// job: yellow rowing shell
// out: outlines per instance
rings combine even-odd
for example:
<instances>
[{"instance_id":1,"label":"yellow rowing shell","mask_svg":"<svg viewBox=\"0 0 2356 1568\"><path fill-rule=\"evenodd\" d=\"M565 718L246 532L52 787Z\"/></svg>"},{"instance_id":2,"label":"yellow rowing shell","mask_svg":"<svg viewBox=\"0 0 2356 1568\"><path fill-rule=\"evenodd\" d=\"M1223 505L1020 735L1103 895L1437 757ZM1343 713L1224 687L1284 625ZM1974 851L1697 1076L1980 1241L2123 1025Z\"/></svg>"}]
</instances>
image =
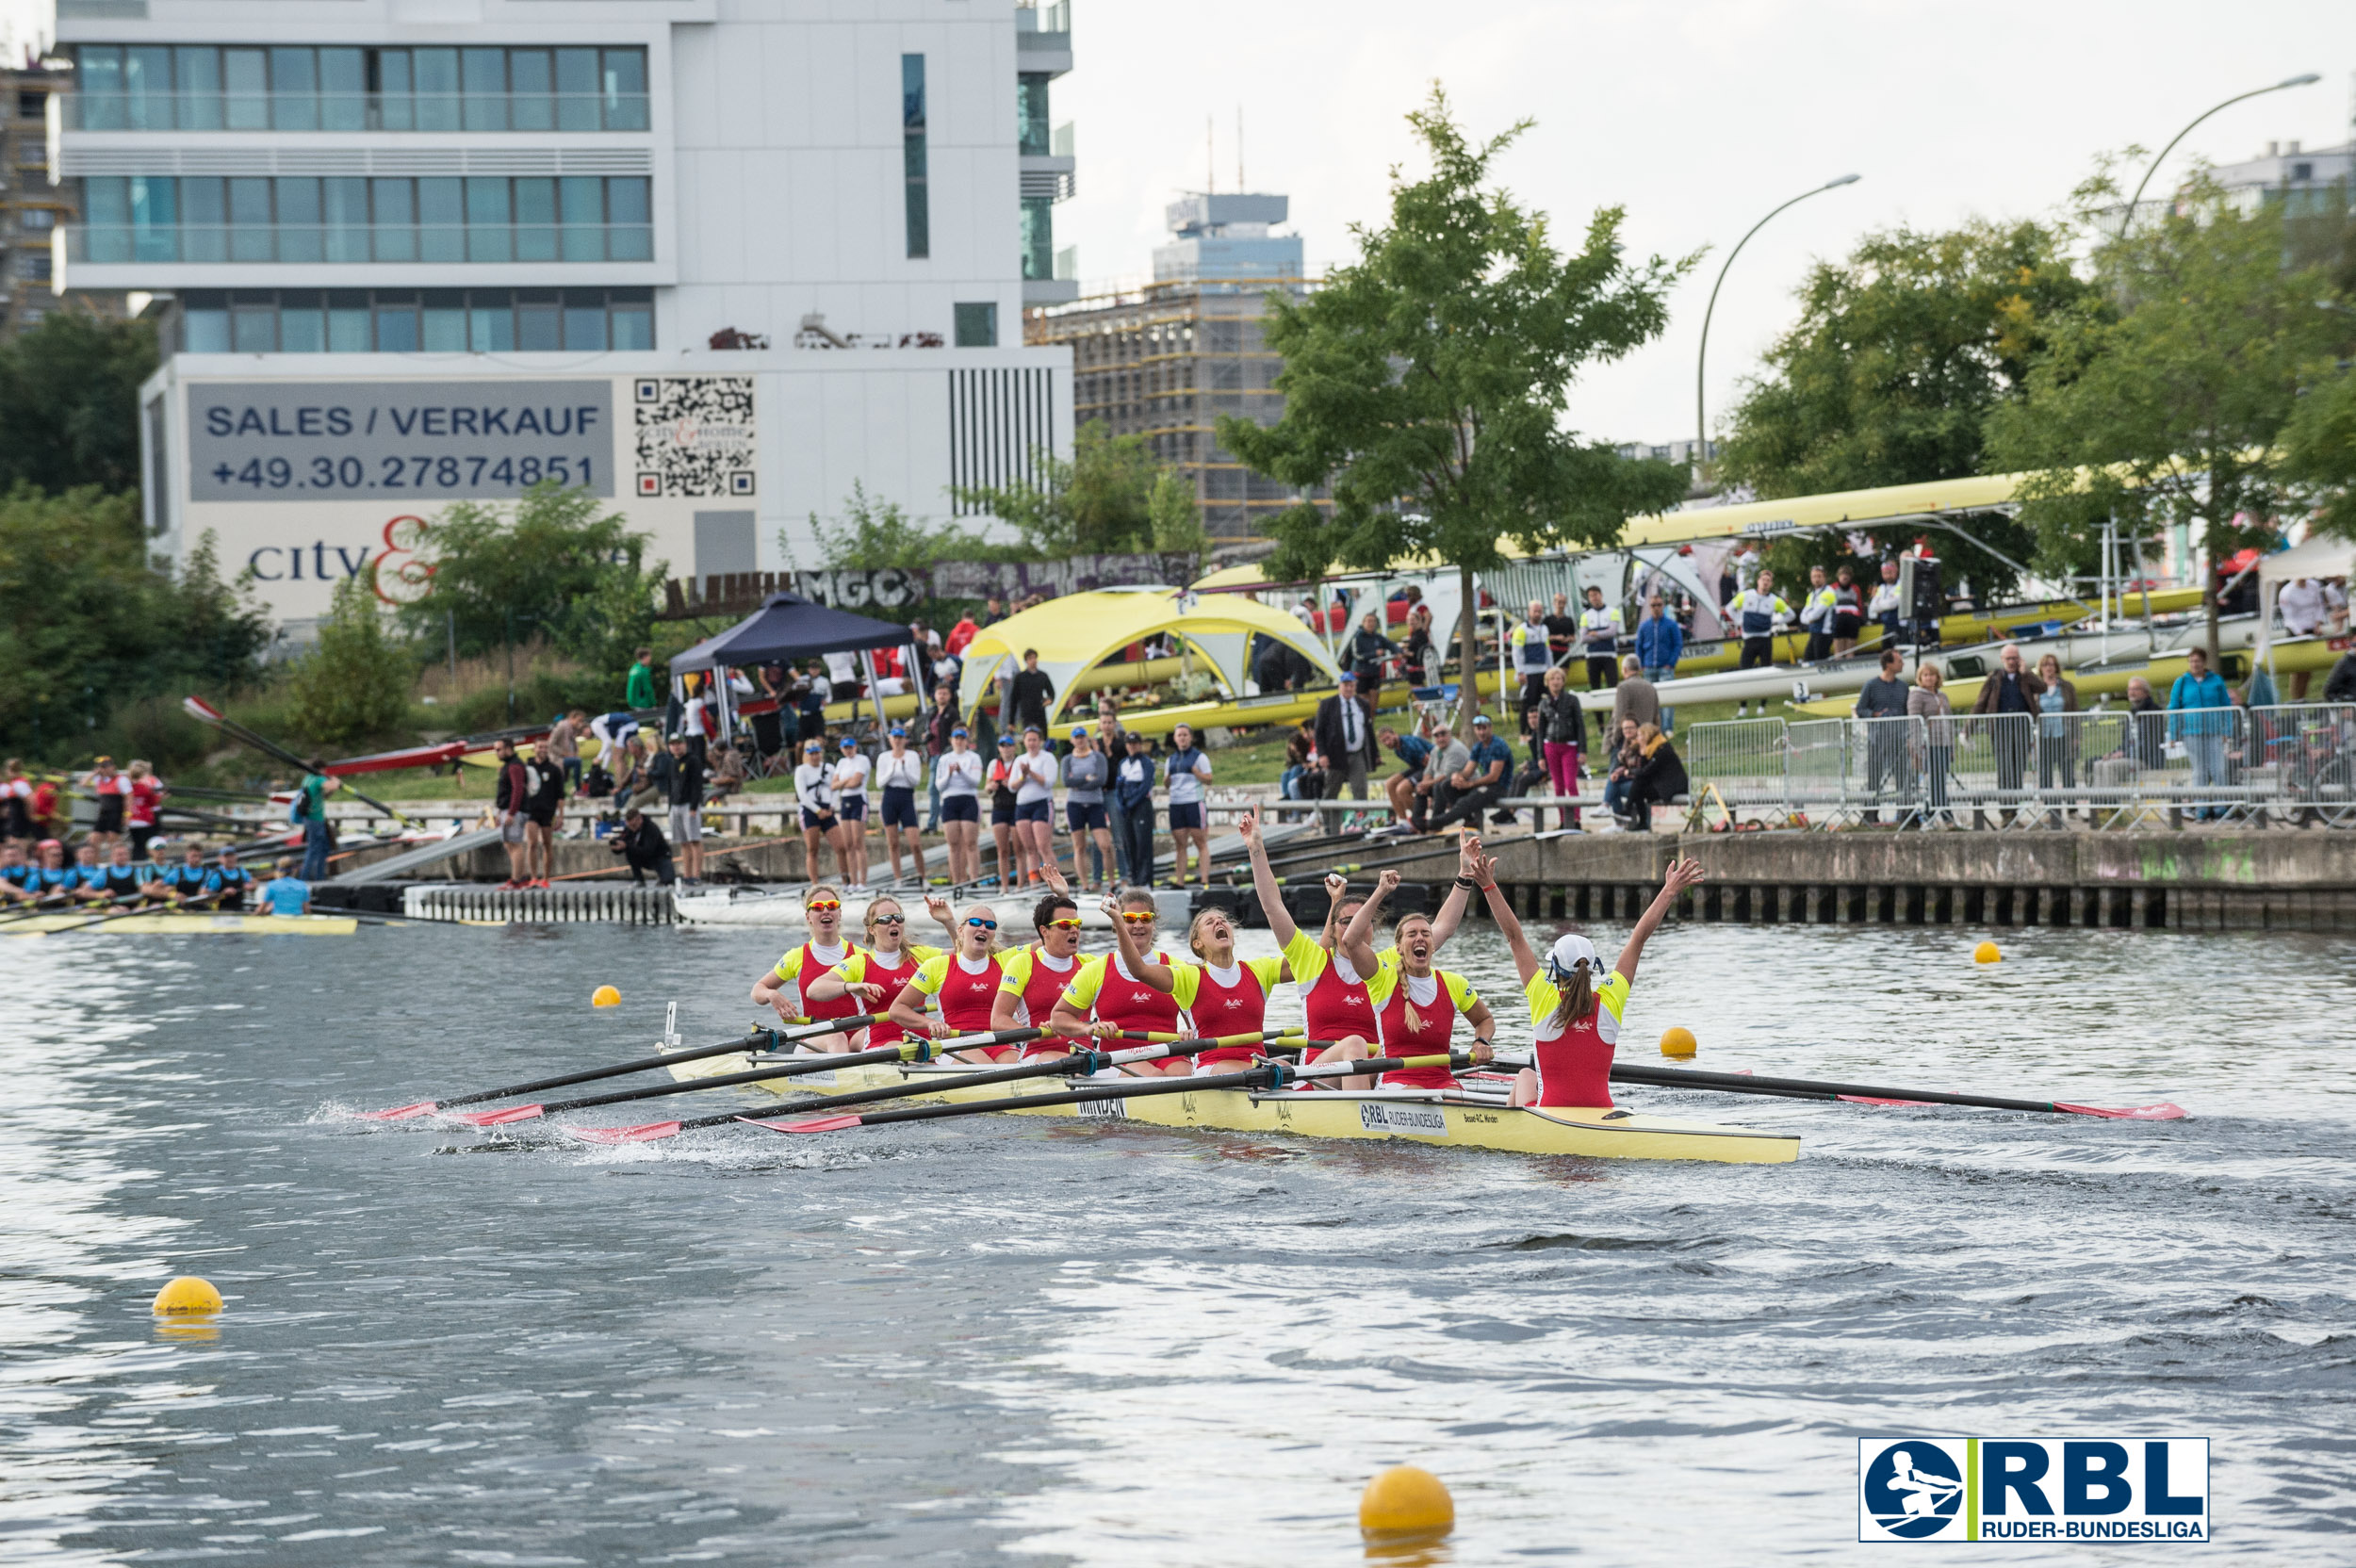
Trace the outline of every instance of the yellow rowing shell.
<instances>
[{"instance_id":1,"label":"yellow rowing shell","mask_svg":"<svg viewBox=\"0 0 2356 1568\"><path fill-rule=\"evenodd\" d=\"M314 936L353 936L359 922L348 917L313 916L290 917L236 913L157 912L127 915L95 922L91 915L68 913L29 917L0 926L0 933L29 935L86 929L94 933L181 936L235 933Z\"/></svg>"},{"instance_id":2,"label":"yellow rowing shell","mask_svg":"<svg viewBox=\"0 0 2356 1568\"><path fill-rule=\"evenodd\" d=\"M1792 1163L1799 1154L1798 1136L1710 1122L1689 1121L1618 1109L1535 1108L1324 1090L1257 1093L1236 1089L1207 1089L1102 1102L1014 1109L1008 1113L1162 1127L1297 1135L1331 1139L1393 1140L1542 1155L1771 1164ZM860 1064L753 1085L778 1094L836 1092L974 1070L972 1067L901 1067L886 1064ZM924 1093L908 1098L968 1101L1053 1093L1073 1086L1057 1078ZM686 1080L747 1070L749 1058L735 1055L674 1066L674 1077Z\"/></svg>"}]
</instances>

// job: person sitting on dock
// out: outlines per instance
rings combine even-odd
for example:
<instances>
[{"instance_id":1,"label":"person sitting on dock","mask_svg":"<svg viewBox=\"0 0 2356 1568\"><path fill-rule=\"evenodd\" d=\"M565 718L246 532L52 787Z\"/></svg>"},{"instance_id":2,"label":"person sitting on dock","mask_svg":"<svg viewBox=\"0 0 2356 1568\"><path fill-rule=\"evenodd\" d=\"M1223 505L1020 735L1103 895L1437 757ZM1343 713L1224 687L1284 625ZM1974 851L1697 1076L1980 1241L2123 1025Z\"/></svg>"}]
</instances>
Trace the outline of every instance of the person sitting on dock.
<instances>
[{"instance_id":1,"label":"person sitting on dock","mask_svg":"<svg viewBox=\"0 0 2356 1568\"><path fill-rule=\"evenodd\" d=\"M256 910L259 915L282 918L301 918L311 913L311 888L295 875L297 862L292 857L285 857L277 862L275 877L258 890Z\"/></svg>"},{"instance_id":2,"label":"person sitting on dock","mask_svg":"<svg viewBox=\"0 0 2356 1568\"><path fill-rule=\"evenodd\" d=\"M1400 882L1396 869L1382 872L1372 896L1359 908L1341 937L1339 950L1357 972L1366 976L1366 997L1376 1018L1376 1039L1351 1036L1319 1056L1319 1060L1365 1060L1379 1050L1384 1055L1432 1055L1449 1052L1457 1020L1463 1019L1474 1034L1471 1055L1477 1064L1493 1059L1489 1037L1495 1021L1490 1010L1463 974L1435 968L1434 923L1421 912L1401 916L1394 925L1395 962L1384 965L1373 946L1373 930L1382 906ZM1453 1071L1446 1067L1396 1070L1382 1075L1381 1086L1444 1090L1458 1086ZM1340 1087L1366 1087L1364 1078L1344 1078Z\"/></svg>"}]
</instances>

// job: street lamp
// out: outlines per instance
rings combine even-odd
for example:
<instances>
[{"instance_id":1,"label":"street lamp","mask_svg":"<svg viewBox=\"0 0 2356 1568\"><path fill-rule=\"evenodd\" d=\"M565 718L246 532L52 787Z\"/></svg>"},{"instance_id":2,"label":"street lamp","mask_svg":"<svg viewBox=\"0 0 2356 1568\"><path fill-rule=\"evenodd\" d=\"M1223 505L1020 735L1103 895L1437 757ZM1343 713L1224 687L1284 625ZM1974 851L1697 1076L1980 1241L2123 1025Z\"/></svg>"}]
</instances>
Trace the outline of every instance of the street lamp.
<instances>
[{"instance_id":1,"label":"street lamp","mask_svg":"<svg viewBox=\"0 0 2356 1568\"><path fill-rule=\"evenodd\" d=\"M2231 97L2208 109L2183 127L2151 162L2128 204L2122 225L2122 235L2132 222L2134 213L2153 173L2168 155L2192 129L2224 108L2251 98L2292 88L2314 84L2321 79L2318 74L2310 73L2284 79L2277 83Z\"/></svg>"},{"instance_id":2,"label":"street lamp","mask_svg":"<svg viewBox=\"0 0 2356 1568\"><path fill-rule=\"evenodd\" d=\"M1716 300L1727 270L1748 240L1772 219L1790 207L1815 195L1857 182L1862 175L1849 172L1784 202L1756 222L1729 253L1714 285L1705 315L1697 361L1696 390L1696 442L1693 454L1693 469L1697 486L1707 448L1705 401L1706 396L1706 360L1708 333Z\"/></svg>"}]
</instances>

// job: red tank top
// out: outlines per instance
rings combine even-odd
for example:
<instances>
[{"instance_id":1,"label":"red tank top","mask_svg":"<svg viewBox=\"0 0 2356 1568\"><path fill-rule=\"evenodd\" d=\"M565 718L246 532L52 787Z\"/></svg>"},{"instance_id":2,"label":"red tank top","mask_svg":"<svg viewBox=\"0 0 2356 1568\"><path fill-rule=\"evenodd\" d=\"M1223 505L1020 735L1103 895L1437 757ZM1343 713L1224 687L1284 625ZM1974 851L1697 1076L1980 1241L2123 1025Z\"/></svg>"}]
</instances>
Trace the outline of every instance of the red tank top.
<instances>
[{"instance_id":1,"label":"red tank top","mask_svg":"<svg viewBox=\"0 0 2356 1568\"><path fill-rule=\"evenodd\" d=\"M1038 943L1031 946L1032 962L1020 996L1026 1015L1031 1025L1045 1027L1050 1021L1056 1003L1078 972L1081 960L1075 957L1070 967L1058 971L1040 961L1044 954ZM1025 1057L1049 1054L1069 1054L1079 1043L1065 1037L1049 1037L1025 1046L1022 1054Z\"/></svg>"},{"instance_id":2,"label":"red tank top","mask_svg":"<svg viewBox=\"0 0 2356 1568\"><path fill-rule=\"evenodd\" d=\"M1434 1055L1448 1051L1457 1016L1454 995L1440 972L1434 971L1437 993L1432 1004L1415 1004L1415 1018L1412 1025L1407 1017L1410 980L1403 971L1378 1016L1383 1054L1399 1056ZM1447 1067L1394 1070L1380 1079L1382 1086L1441 1089L1457 1086L1453 1071Z\"/></svg>"},{"instance_id":3,"label":"red tank top","mask_svg":"<svg viewBox=\"0 0 2356 1568\"><path fill-rule=\"evenodd\" d=\"M871 1004L860 1004L863 1010L884 1015L921 965L903 952L896 956L896 961L887 961L885 956L873 949L865 954L864 981L883 988L881 996ZM869 1030L868 1046L876 1047L899 1043L907 1037L901 1024L880 1018Z\"/></svg>"},{"instance_id":4,"label":"red tank top","mask_svg":"<svg viewBox=\"0 0 2356 1568\"><path fill-rule=\"evenodd\" d=\"M1355 1035L1372 1042L1377 1037L1377 1022L1364 979L1347 984L1338 972L1331 954L1328 962L1307 988L1304 998L1305 1026L1310 1039L1334 1041Z\"/></svg>"},{"instance_id":5,"label":"red tank top","mask_svg":"<svg viewBox=\"0 0 2356 1568\"><path fill-rule=\"evenodd\" d=\"M1121 1028L1167 1033L1177 1031L1179 1010L1174 997L1123 974L1115 955L1105 957L1105 968L1091 1011L1093 1020L1113 1022ZM1172 963L1168 955L1156 951L1153 961L1166 965Z\"/></svg>"},{"instance_id":6,"label":"red tank top","mask_svg":"<svg viewBox=\"0 0 2356 1568\"><path fill-rule=\"evenodd\" d=\"M1220 986L1206 965L1198 965L1202 977L1191 1012L1193 1033L1211 1037L1260 1031L1265 1027L1267 998L1256 972L1247 965L1238 965L1239 974L1234 986ZM1197 1070L1218 1063L1247 1063L1256 1057L1258 1047L1221 1047L1200 1054L1194 1059Z\"/></svg>"},{"instance_id":7,"label":"red tank top","mask_svg":"<svg viewBox=\"0 0 2356 1568\"><path fill-rule=\"evenodd\" d=\"M1599 1000L1588 1016L1571 1021L1562 1036L1533 1041L1533 1058L1539 1082L1538 1106L1609 1107L1614 1104L1609 1087L1609 1075L1615 1053L1613 1044L1603 1039L1597 1026L1605 1014Z\"/></svg>"},{"instance_id":8,"label":"red tank top","mask_svg":"<svg viewBox=\"0 0 2356 1568\"><path fill-rule=\"evenodd\" d=\"M994 956L979 974L967 972L955 954L948 957L941 988L938 999L941 1016L953 1031L959 1034L990 1032L992 1004L1002 978L1002 965Z\"/></svg>"},{"instance_id":9,"label":"red tank top","mask_svg":"<svg viewBox=\"0 0 2356 1568\"><path fill-rule=\"evenodd\" d=\"M825 1001L813 1001L809 994L810 983L833 967L815 956L810 944L807 943L801 951L801 966L797 981L802 999L801 1013L814 1021L857 1016L869 1011L854 993L846 992L842 996ZM860 950L847 941L844 945L845 959Z\"/></svg>"}]
</instances>

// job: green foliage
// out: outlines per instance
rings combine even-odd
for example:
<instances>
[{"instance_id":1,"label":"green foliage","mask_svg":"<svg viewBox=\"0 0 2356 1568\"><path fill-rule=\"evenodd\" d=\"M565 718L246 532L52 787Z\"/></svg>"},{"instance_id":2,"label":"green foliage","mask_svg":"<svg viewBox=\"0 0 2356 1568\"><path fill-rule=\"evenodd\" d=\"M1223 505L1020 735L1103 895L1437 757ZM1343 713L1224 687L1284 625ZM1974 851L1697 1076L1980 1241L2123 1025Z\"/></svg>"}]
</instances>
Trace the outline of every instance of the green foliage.
<instances>
[{"instance_id":1,"label":"green foliage","mask_svg":"<svg viewBox=\"0 0 2356 1568\"><path fill-rule=\"evenodd\" d=\"M407 715L410 668L387 636L373 590L356 579L346 579L335 587L331 612L319 624L318 644L295 662L288 680L289 720L305 744L324 749L347 749L396 730Z\"/></svg>"},{"instance_id":2,"label":"green foliage","mask_svg":"<svg viewBox=\"0 0 2356 1568\"><path fill-rule=\"evenodd\" d=\"M25 482L54 495L90 485L109 492L135 492L140 487L139 386L159 363L153 327L148 322L108 320L79 310L57 310L0 349L0 493Z\"/></svg>"},{"instance_id":3,"label":"green foliage","mask_svg":"<svg viewBox=\"0 0 2356 1568\"><path fill-rule=\"evenodd\" d=\"M1148 512L1153 550L1167 553L1201 554L1209 545L1201 518L1201 511L1192 485L1176 469L1164 469L1155 479L1148 498Z\"/></svg>"},{"instance_id":4,"label":"green foliage","mask_svg":"<svg viewBox=\"0 0 2356 1568\"><path fill-rule=\"evenodd\" d=\"M1264 566L1273 580L1319 577L1334 563L1373 570L1427 552L1470 573L1503 564L1498 542L1508 535L1530 549L1612 542L1628 515L1669 506L1686 488L1681 467L1621 459L1609 443L1585 441L1561 427L1569 385L1583 365L1617 359L1658 335L1666 322L1666 294L1694 259L1630 264L1622 253L1620 208L1598 210L1576 253L1558 254L1546 219L1482 187L1495 160L1529 125L1525 121L1480 146L1468 142L1436 85L1427 106L1408 118L1431 156L1430 175L1413 183L1393 170L1389 227L1355 230L1361 256L1300 303L1272 295L1265 340L1286 360L1276 384L1287 400L1282 419L1270 428L1222 416L1217 438L1252 468L1298 487L1331 485L1332 518L1305 502L1270 519L1277 547Z\"/></svg>"},{"instance_id":5,"label":"green foliage","mask_svg":"<svg viewBox=\"0 0 2356 1568\"><path fill-rule=\"evenodd\" d=\"M2061 232L2037 222L1978 223L1929 234L1904 228L1867 236L1843 261L1818 263L1798 293L1802 318L1766 353L1767 373L1749 382L1723 447L1720 474L1772 498L1949 479L1982 472L1986 421L1992 409L2023 397L2031 365L2045 346L2045 322L2088 301L2091 287L2073 271Z\"/></svg>"},{"instance_id":6,"label":"green foliage","mask_svg":"<svg viewBox=\"0 0 2356 1568\"><path fill-rule=\"evenodd\" d=\"M136 494L106 494L92 485L45 497L22 482L0 500L0 664L9 675L0 685L0 742L12 750L69 759L79 755L118 707L148 694L184 695L192 688L216 693L252 679L254 657L269 641L264 618L243 592L220 580L210 534L191 551L176 577L151 564Z\"/></svg>"},{"instance_id":7,"label":"green foliage","mask_svg":"<svg viewBox=\"0 0 2356 1568\"><path fill-rule=\"evenodd\" d=\"M2343 538L2356 539L2356 365L2345 361L2315 366L2285 432L2284 472L2316 507L2317 527Z\"/></svg>"},{"instance_id":8,"label":"green foliage","mask_svg":"<svg viewBox=\"0 0 2356 1568\"><path fill-rule=\"evenodd\" d=\"M1041 479L999 487L957 488L955 495L966 504L981 507L1018 529L1025 550L1037 558L1137 551L1153 548L1153 492L1159 471L1142 435L1115 436L1102 420L1092 420L1076 433L1073 457L1069 463L1042 450L1033 455Z\"/></svg>"},{"instance_id":9,"label":"green foliage","mask_svg":"<svg viewBox=\"0 0 2356 1568\"><path fill-rule=\"evenodd\" d=\"M451 504L433 526L427 545L434 569L432 593L401 610L401 624L420 644L442 648L447 616L453 616L459 654L477 656L542 635L565 655L596 667L618 671L629 663L632 648L646 642L667 563L643 564L647 535L631 531L623 514L608 511L590 491L544 482L509 505L466 501Z\"/></svg>"},{"instance_id":10,"label":"green foliage","mask_svg":"<svg viewBox=\"0 0 2356 1568\"><path fill-rule=\"evenodd\" d=\"M952 523L929 527L908 517L897 502L871 499L860 483L855 482L853 494L844 500L844 524L839 528L830 527L812 512L810 520L828 568L864 570L923 570L942 560L995 560L1008 557L1006 547L990 545L977 533ZM788 531L779 530L778 544L783 556L791 560L796 547Z\"/></svg>"},{"instance_id":11,"label":"green foliage","mask_svg":"<svg viewBox=\"0 0 2356 1568\"><path fill-rule=\"evenodd\" d=\"M2305 373L2333 351L2348 329L2329 275L2319 268L2286 268L2282 219L2273 208L2241 212L2204 179L2162 220L2101 239L2092 263L2102 291L2055 314L2045 325L2051 347L2030 371L2025 400L1998 409L1988 424L1990 458L2001 466L2034 471L2022 489L2024 520L2037 532L2044 564L2085 561L2106 514L2147 534L2170 524L2193 524L2212 562L2270 540L2299 498L2283 441ZM2084 220L2092 233L2118 196L2105 172L2080 188Z\"/></svg>"}]
</instances>

